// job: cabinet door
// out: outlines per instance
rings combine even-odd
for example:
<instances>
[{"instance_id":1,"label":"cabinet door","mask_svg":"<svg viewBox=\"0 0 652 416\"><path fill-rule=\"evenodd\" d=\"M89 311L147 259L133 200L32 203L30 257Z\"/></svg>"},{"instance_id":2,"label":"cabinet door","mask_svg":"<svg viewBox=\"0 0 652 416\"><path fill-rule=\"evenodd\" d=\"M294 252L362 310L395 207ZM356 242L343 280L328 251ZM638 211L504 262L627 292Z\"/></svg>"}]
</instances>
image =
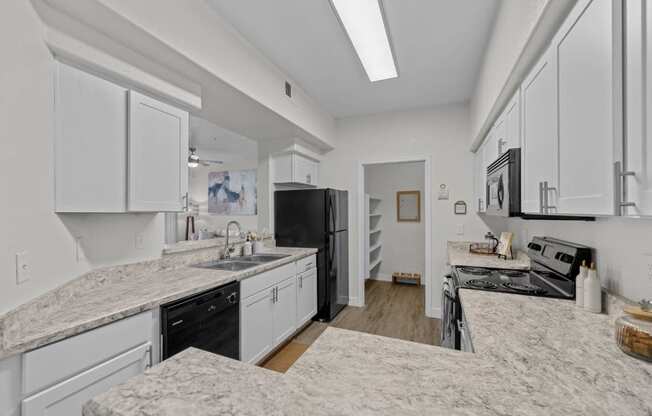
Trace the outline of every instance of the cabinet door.
<instances>
[{"instance_id":1,"label":"cabinet door","mask_svg":"<svg viewBox=\"0 0 652 416\"><path fill-rule=\"evenodd\" d=\"M132 91L130 95L129 150L129 194L128 207L129 211L154 211L165 212L182 211L187 190L187 166L189 123L189 113Z\"/></svg>"},{"instance_id":2,"label":"cabinet door","mask_svg":"<svg viewBox=\"0 0 652 416\"><path fill-rule=\"evenodd\" d=\"M497 144L496 133L495 128L492 128L487 135L484 141L483 146L483 162L485 169L492 163L496 160L498 156L497 151Z\"/></svg>"},{"instance_id":3,"label":"cabinet door","mask_svg":"<svg viewBox=\"0 0 652 416\"><path fill-rule=\"evenodd\" d=\"M274 326L274 346L275 346L287 339L295 330L297 326L297 303L296 280L296 276L293 276L281 282L276 287L276 301L274 305L273 318Z\"/></svg>"},{"instance_id":4,"label":"cabinet door","mask_svg":"<svg viewBox=\"0 0 652 416\"><path fill-rule=\"evenodd\" d=\"M622 118L621 72L621 1L591 0L580 0L571 12L553 41L556 57L558 80L558 109L559 171L555 189L550 192L549 199L556 207L551 213L571 214L614 215L614 144L622 139Z\"/></svg>"},{"instance_id":5,"label":"cabinet door","mask_svg":"<svg viewBox=\"0 0 652 416\"><path fill-rule=\"evenodd\" d=\"M474 180L475 200L476 212L482 213L485 212L486 177L486 168L484 164L483 153L483 147L481 146L476 151L474 158Z\"/></svg>"},{"instance_id":6,"label":"cabinet door","mask_svg":"<svg viewBox=\"0 0 652 416\"><path fill-rule=\"evenodd\" d=\"M297 154L293 155L293 156L293 182L297 183L301 183L309 185L315 185L316 183L314 176L314 168L315 162L309 159Z\"/></svg>"},{"instance_id":7,"label":"cabinet door","mask_svg":"<svg viewBox=\"0 0 652 416\"><path fill-rule=\"evenodd\" d=\"M126 212L126 179L128 90L124 88L65 64L57 63L55 69L55 143L54 147L55 161L55 211L60 212Z\"/></svg>"},{"instance_id":8,"label":"cabinet door","mask_svg":"<svg viewBox=\"0 0 652 416\"><path fill-rule=\"evenodd\" d=\"M312 269L312 270L302 273L297 276L297 327L300 327L312 319L317 313L317 269Z\"/></svg>"},{"instance_id":9,"label":"cabinet door","mask_svg":"<svg viewBox=\"0 0 652 416\"><path fill-rule=\"evenodd\" d=\"M240 311L241 317L241 360L247 362L256 363L260 360L274 348L274 334L273 325L274 303L274 288L269 288L246 298L241 301Z\"/></svg>"},{"instance_id":10,"label":"cabinet door","mask_svg":"<svg viewBox=\"0 0 652 416\"><path fill-rule=\"evenodd\" d=\"M151 355L151 343L146 343L114 358L59 383L43 391L28 397L22 401L22 416L60 416L81 415L83 406L85 402L119 384L141 373L150 365Z\"/></svg>"},{"instance_id":11,"label":"cabinet door","mask_svg":"<svg viewBox=\"0 0 652 416\"><path fill-rule=\"evenodd\" d=\"M521 148L521 119L520 96L520 88L514 95L508 104L504 112L505 136L506 134L505 141L502 145L499 142L499 149L504 152L512 148Z\"/></svg>"},{"instance_id":12,"label":"cabinet door","mask_svg":"<svg viewBox=\"0 0 652 416\"><path fill-rule=\"evenodd\" d=\"M540 186L546 180L551 186L555 183L557 158L557 97L555 56L552 49L548 49L524 80L521 87L522 112L522 212L538 214L543 213L542 202L540 198Z\"/></svg>"},{"instance_id":13,"label":"cabinet door","mask_svg":"<svg viewBox=\"0 0 652 416\"><path fill-rule=\"evenodd\" d=\"M625 176L625 201L634 204L623 209L623 215L640 216L652 216L652 132L647 121L652 120L652 29L650 25L652 21L652 7L643 0L629 0L624 4L627 24L625 28L626 44L627 53L625 57L626 83L625 97L626 101L626 148L624 170L633 172L634 176Z\"/></svg>"}]
</instances>

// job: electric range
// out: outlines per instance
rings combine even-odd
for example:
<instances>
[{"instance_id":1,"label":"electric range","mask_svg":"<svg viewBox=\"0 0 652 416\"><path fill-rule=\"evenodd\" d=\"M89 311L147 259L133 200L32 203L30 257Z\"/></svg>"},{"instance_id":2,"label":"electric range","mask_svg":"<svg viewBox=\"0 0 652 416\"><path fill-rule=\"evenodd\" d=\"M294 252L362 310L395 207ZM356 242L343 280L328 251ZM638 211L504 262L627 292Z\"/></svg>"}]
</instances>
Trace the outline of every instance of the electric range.
<instances>
[{"instance_id":1,"label":"electric range","mask_svg":"<svg viewBox=\"0 0 652 416\"><path fill-rule=\"evenodd\" d=\"M531 270L498 269L464 266L454 266L451 275L445 277L442 290L442 333L441 346L464 350L473 350L470 346L470 338L465 329L464 315L458 293L459 289L468 289L564 299L575 299L575 280L582 262L590 263L592 248L548 237L535 237L528 245L527 250L531 263Z\"/></svg>"}]
</instances>

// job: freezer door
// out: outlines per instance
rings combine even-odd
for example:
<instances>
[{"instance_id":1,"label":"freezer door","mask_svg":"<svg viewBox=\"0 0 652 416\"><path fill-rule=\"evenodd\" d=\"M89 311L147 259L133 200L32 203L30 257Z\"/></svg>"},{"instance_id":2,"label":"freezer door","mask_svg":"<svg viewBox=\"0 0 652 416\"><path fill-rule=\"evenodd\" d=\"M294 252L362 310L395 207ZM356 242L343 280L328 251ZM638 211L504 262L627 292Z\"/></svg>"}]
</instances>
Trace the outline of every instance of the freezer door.
<instances>
[{"instance_id":1,"label":"freezer door","mask_svg":"<svg viewBox=\"0 0 652 416\"><path fill-rule=\"evenodd\" d=\"M348 192L329 189L328 192L328 205L327 209L328 217L328 231L331 232L343 231L348 229Z\"/></svg>"},{"instance_id":2,"label":"freezer door","mask_svg":"<svg viewBox=\"0 0 652 416\"><path fill-rule=\"evenodd\" d=\"M322 190L295 190L291 191L275 191L275 237L277 245L283 247L303 247L320 248L326 245L326 192Z\"/></svg>"}]
</instances>

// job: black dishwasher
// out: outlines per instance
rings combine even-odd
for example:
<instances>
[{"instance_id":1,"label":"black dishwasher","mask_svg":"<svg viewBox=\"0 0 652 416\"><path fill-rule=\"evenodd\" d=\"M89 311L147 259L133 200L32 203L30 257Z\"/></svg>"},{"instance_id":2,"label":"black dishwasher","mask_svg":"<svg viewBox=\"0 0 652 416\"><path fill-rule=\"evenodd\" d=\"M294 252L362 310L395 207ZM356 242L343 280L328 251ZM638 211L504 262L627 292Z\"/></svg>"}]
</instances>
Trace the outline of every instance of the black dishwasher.
<instances>
[{"instance_id":1,"label":"black dishwasher","mask_svg":"<svg viewBox=\"0 0 652 416\"><path fill-rule=\"evenodd\" d=\"M187 348L193 347L235 359L239 359L239 282L234 282L187 298L161 306L162 338L162 359L166 359Z\"/></svg>"}]
</instances>

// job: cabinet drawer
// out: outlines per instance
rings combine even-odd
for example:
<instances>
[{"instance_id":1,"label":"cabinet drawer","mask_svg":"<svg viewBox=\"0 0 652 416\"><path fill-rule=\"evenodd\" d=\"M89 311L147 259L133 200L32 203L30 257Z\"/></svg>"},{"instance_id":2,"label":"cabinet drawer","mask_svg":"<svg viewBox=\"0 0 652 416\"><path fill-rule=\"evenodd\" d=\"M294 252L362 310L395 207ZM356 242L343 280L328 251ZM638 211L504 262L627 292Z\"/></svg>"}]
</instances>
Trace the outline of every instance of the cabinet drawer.
<instances>
[{"instance_id":1,"label":"cabinet drawer","mask_svg":"<svg viewBox=\"0 0 652 416\"><path fill-rule=\"evenodd\" d=\"M291 263L281 267L256 275L250 277L241 281L241 299L244 299L276 284L289 277L296 275L296 263Z\"/></svg>"},{"instance_id":2,"label":"cabinet drawer","mask_svg":"<svg viewBox=\"0 0 652 416\"><path fill-rule=\"evenodd\" d=\"M316 268L317 264L316 263L316 255L311 255L311 256L304 258L301 259L297 261L297 273L301 273L305 271L307 271L311 269Z\"/></svg>"},{"instance_id":3,"label":"cabinet drawer","mask_svg":"<svg viewBox=\"0 0 652 416\"><path fill-rule=\"evenodd\" d=\"M81 372L108 360L130 349L151 341L152 327L152 313L148 311L140 314L35 350L23 354L23 394L28 395Z\"/></svg>"}]
</instances>

